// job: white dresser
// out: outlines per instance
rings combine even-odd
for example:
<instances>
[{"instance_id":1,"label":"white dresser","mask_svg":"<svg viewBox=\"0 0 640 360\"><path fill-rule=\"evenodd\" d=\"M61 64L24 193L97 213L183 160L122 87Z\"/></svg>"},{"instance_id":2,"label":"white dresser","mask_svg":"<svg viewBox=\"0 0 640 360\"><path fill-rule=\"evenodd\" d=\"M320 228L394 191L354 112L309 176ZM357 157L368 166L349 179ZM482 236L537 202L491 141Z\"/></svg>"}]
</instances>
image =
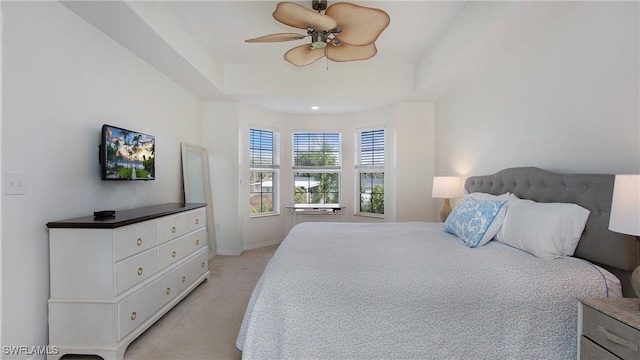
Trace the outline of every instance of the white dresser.
<instances>
[{"instance_id":1,"label":"white dresser","mask_svg":"<svg viewBox=\"0 0 640 360\"><path fill-rule=\"evenodd\" d=\"M48 223L50 255L49 345L60 350L56 355L48 355L49 360L57 359L66 354L87 354L98 355L105 359L122 359L126 349L130 343L202 282L209 278L205 204L163 204L141 208L118 211L114 217L95 220L93 216Z\"/></svg>"}]
</instances>

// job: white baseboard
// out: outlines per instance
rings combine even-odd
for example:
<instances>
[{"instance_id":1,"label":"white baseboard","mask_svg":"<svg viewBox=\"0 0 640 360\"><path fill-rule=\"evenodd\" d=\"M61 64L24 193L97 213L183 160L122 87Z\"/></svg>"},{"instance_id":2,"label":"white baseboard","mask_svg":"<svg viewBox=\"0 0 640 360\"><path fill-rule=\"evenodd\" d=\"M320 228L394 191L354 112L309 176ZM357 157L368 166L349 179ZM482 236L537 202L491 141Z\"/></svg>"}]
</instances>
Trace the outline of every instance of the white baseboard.
<instances>
[{"instance_id":1,"label":"white baseboard","mask_svg":"<svg viewBox=\"0 0 640 360\"><path fill-rule=\"evenodd\" d=\"M244 250L243 249L237 250L223 250L217 249L216 251L216 255L229 256L236 256L241 255Z\"/></svg>"},{"instance_id":2,"label":"white baseboard","mask_svg":"<svg viewBox=\"0 0 640 360\"><path fill-rule=\"evenodd\" d=\"M283 241L281 238L280 240L276 240L265 242L247 245L244 245L243 251L255 249L279 244Z\"/></svg>"},{"instance_id":3,"label":"white baseboard","mask_svg":"<svg viewBox=\"0 0 640 360\"><path fill-rule=\"evenodd\" d=\"M256 249L279 244L284 240L280 239L276 240L246 245L242 249L238 250L230 250L216 249L216 255L229 256L237 256L241 255L244 251Z\"/></svg>"}]
</instances>

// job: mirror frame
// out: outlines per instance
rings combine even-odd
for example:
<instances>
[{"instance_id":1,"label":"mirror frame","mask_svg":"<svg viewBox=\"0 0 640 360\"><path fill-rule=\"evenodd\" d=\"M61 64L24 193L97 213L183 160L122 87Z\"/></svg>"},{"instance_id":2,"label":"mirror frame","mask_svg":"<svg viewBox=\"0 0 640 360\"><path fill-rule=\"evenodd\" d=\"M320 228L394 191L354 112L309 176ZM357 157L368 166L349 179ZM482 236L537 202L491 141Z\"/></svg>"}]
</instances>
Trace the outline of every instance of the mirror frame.
<instances>
[{"instance_id":1,"label":"mirror frame","mask_svg":"<svg viewBox=\"0 0 640 360\"><path fill-rule=\"evenodd\" d=\"M181 154L183 181L184 199L186 204L192 202L199 203L203 202L207 203L206 209L207 231L207 240L209 247L209 259L213 258L216 254L215 226L213 214L213 206L211 198L211 194L210 177L208 163L209 162L207 149L202 147L182 142L181 145ZM204 202L199 199L195 200L190 198L189 183L190 185L187 157L188 153L195 153L200 157L203 172L202 177L202 181L204 188Z\"/></svg>"}]
</instances>

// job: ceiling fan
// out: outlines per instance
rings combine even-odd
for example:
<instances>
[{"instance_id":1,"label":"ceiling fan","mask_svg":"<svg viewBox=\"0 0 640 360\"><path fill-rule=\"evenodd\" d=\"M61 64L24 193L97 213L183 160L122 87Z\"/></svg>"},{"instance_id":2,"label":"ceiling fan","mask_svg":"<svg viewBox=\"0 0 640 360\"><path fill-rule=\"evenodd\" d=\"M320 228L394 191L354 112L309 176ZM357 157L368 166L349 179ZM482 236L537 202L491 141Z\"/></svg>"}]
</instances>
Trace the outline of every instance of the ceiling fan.
<instances>
[{"instance_id":1,"label":"ceiling fan","mask_svg":"<svg viewBox=\"0 0 640 360\"><path fill-rule=\"evenodd\" d=\"M312 10L296 3L288 2L279 2L272 16L283 24L308 31L306 35L294 33L278 33L245 40L250 43L257 43L280 42L304 39L310 37L311 43L295 47L286 52L284 56L285 60L298 67L309 65L323 57L338 62L352 61L369 59L377 53L377 49L374 43L390 22L388 14L382 10L373 8L365 7L346 2L336 3L327 7L327 0L312 0Z\"/></svg>"}]
</instances>

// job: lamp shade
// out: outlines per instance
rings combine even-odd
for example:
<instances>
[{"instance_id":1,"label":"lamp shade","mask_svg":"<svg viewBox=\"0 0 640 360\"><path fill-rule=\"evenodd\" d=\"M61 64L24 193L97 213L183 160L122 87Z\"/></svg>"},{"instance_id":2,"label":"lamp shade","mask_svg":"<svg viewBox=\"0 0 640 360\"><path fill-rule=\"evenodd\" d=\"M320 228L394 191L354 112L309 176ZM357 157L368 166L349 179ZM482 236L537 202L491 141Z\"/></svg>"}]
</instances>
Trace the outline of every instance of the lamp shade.
<instances>
[{"instance_id":1,"label":"lamp shade","mask_svg":"<svg viewBox=\"0 0 640 360\"><path fill-rule=\"evenodd\" d=\"M433 178L432 197L437 198L457 198L462 196L462 192L460 184L460 178L452 176L437 176Z\"/></svg>"},{"instance_id":2,"label":"lamp shade","mask_svg":"<svg viewBox=\"0 0 640 360\"><path fill-rule=\"evenodd\" d=\"M609 225L610 230L621 233L631 235L640 236L640 175L616 175L615 178Z\"/></svg>"}]
</instances>

